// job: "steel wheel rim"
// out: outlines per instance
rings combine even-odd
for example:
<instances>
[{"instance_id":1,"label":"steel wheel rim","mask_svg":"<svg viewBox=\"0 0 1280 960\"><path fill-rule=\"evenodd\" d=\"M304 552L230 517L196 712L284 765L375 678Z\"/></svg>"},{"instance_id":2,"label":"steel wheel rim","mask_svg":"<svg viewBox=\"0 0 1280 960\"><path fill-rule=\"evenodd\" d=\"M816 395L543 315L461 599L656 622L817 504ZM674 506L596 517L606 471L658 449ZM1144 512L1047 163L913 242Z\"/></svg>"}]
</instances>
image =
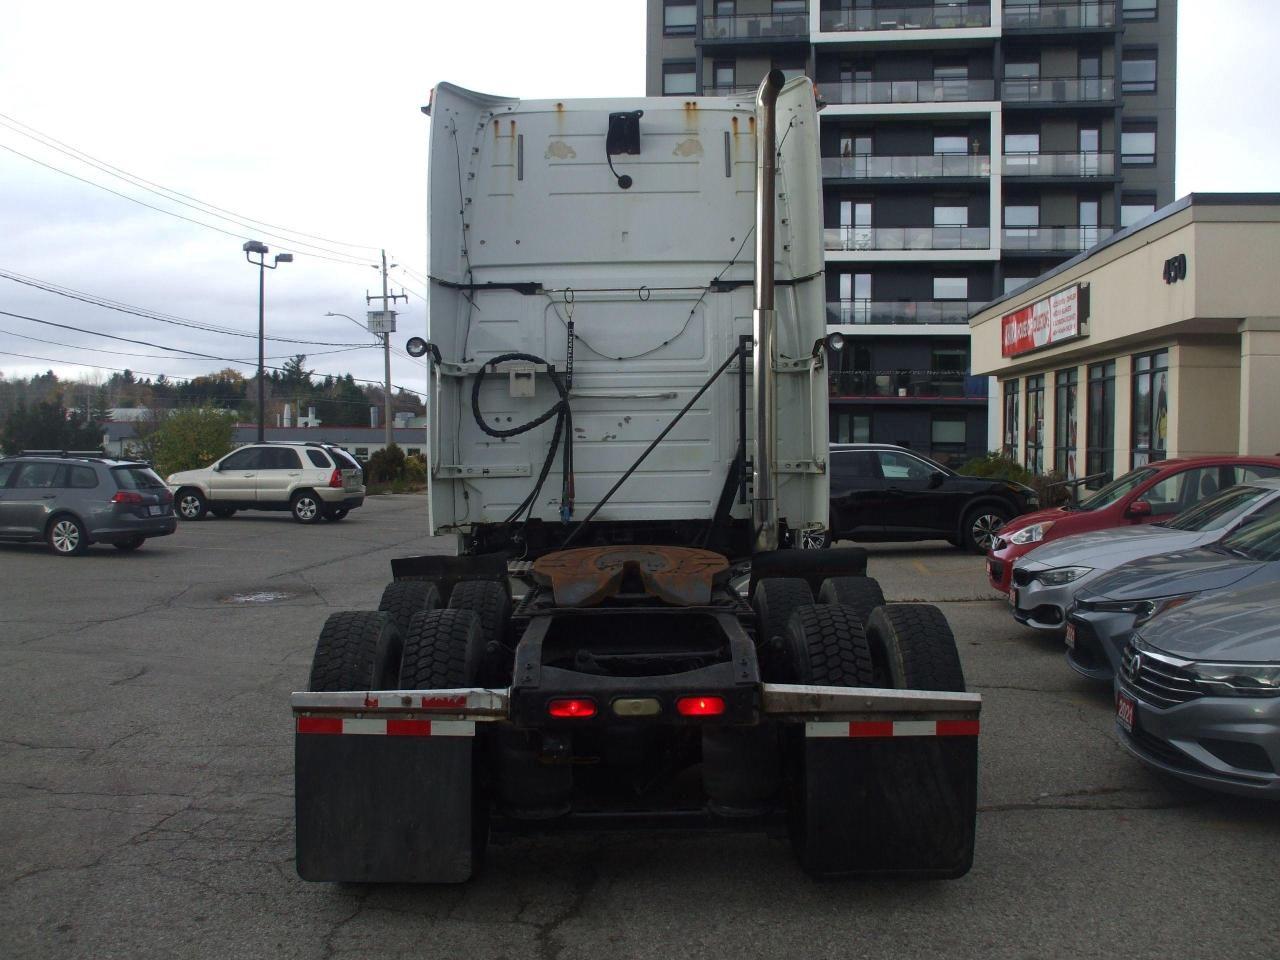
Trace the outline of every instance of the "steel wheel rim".
<instances>
[{"instance_id":1,"label":"steel wheel rim","mask_svg":"<svg viewBox=\"0 0 1280 960\"><path fill-rule=\"evenodd\" d=\"M189 495L182 498L180 502L180 509L184 518L192 519L199 513L199 502L196 497Z\"/></svg>"},{"instance_id":2,"label":"steel wheel rim","mask_svg":"<svg viewBox=\"0 0 1280 960\"><path fill-rule=\"evenodd\" d=\"M80 543L80 535L78 527L71 521L62 520L55 523L52 532L52 540L54 549L61 553L69 553L74 551Z\"/></svg>"},{"instance_id":3,"label":"steel wheel rim","mask_svg":"<svg viewBox=\"0 0 1280 960\"><path fill-rule=\"evenodd\" d=\"M975 542L985 550L990 548L995 534L1003 524L1002 518L993 514L983 514L975 519L971 529Z\"/></svg>"},{"instance_id":4,"label":"steel wheel rim","mask_svg":"<svg viewBox=\"0 0 1280 960\"><path fill-rule=\"evenodd\" d=\"M315 501L305 497L300 499L296 502L295 509L295 513L300 519L309 520L315 517L317 510Z\"/></svg>"}]
</instances>

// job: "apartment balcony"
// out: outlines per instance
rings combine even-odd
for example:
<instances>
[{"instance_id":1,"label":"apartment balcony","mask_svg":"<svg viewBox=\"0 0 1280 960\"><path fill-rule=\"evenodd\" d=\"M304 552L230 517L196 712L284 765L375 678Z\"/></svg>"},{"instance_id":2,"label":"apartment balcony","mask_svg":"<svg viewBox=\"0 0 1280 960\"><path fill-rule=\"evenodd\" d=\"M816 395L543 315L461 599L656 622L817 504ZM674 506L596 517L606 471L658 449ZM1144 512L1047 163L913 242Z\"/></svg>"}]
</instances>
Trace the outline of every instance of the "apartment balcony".
<instances>
[{"instance_id":1,"label":"apartment balcony","mask_svg":"<svg viewBox=\"0 0 1280 960\"><path fill-rule=\"evenodd\" d=\"M1003 28L1007 31L1051 31L1106 30L1116 27L1116 3L1112 0L1006 0L1003 10Z\"/></svg>"},{"instance_id":2,"label":"apartment balcony","mask_svg":"<svg viewBox=\"0 0 1280 960\"><path fill-rule=\"evenodd\" d=\"M1113 105L1117 99L1114 77L1044 77L1040 78L1009 78L1002 81L1001 94L1004 103L1011 106L1028 105L1061 105L1084 104Z\"/></svg>"},{"instance_id":3,"label":"apartment balcony","mask_svg":"<svg viewBox=\"0 0 1280 960\"><path fill-rule=\"evenodd\" d=\"M1014 227L1005 227L1002 232L1001 246L1004 253L1032 253L1036 254L1073 253L1082 252L1110 237L1116 231L1111 227L1073 225L1069 226Z\"/></svg>"},{"instance_id":4,"label":"apartment balcony","mask_svg":"<svg viewBox=\"0 0 1280 960\"><path fill-rule=\"evenodd\" d=\"M848 300L828 302L826 308L828 325L900 325L967 324L969 317L983 306L983 302L955 301L895 301Z\"/></svg>"},{"instance_id":5,"label":"apartment balcony","mask_svg":"<svg viewBox=\"0 0 1280 960\"><path fill-rule=\"evenodd\" d=\"M824 248L829 251L908 251L931 250L984 250L990 248L991 232L988 227L939 226L879 227L841 226L824 228Z\"/></svg>"},{"instance_id":6,"label":"apartment balcony","mask_svg":"<svg viewBox=\"0 0 1280 960\"><path fill-rule=\"evenodd\" d=\"M719 45L738 42L773 41L807 41L809 34L808 12L801 14L797 13L777 14L766 13L725 16L708 16L703 18L701 43Z\"/></svg>"},{"instance_id":7,"label":"apartment balcony","mask_svg":"<svg viewBox=\"0 0 1280 960\"><path fill-rule=\"evenodd\" d=\"M951 3L941 6L878 6L873 8L841 9L829 2L823 4L820 17L820 30L825 33L836 32L904 31L991 27L991 9L989 3Z\"/></svg>"},{"instance_id":8,"label":"apartment balcony","mask_svg":"<svg viewBox=\"0 0 1280 960\"><path fill-rule=\"evenodd\" d=\"M711 97L740 97L749 96L754 97L758 90L759 83L754 84L714 85L705 85L701 95Z\"/></svg>"},{"instance_id":9,"label":"apartment balcony","mask_svg":"<svg viewBox=\"0 0 1280 960\"><path fill-rule=\"evenodd\" d=\"M894 398L985 402L988 396L987 378L970 376L962 372L915 370L859 370L855 371L834 371L828 374L829 396L834 399L873 399Z\"/></svg>"},{"instance_id":10,"label":"apartment balcony","mask_svg":"<svg viewBox=\"0 0 1280 960\"><path fill-rule=\"evenodd\" d=\"M991 79L945 78L931 79L883 81L869 80L840 81L820 85L820 92L828 104L891 104L980 102L995 100L995 81Z\"/></svg>"},{"instance_id":11,"label":"apartment balcony","mask_svg":"<svg viewBox=\"0 0 1280 960\"><path fill-rule=\"evenodd\" d=\"M985 155L947 154L908 156L883 156L861 154L845 157L822 157L822 176L826 179L909 181L913 180L965 178L974 179L990 177L990 157Z\"/></svg>"},{"instance_id":12,"label":"apartment balcony","mask_svg":"<svg viewBox=\"0 0 1280 960\"><path fill-rule=\"evenodd\" d=\"M1006 153L1003 158L1002 172L1005 177L1079 178L1108 177L1116 176L1114 152L1088 151L1084 152L1041 153Z\"/></svg>"}]
</instances>

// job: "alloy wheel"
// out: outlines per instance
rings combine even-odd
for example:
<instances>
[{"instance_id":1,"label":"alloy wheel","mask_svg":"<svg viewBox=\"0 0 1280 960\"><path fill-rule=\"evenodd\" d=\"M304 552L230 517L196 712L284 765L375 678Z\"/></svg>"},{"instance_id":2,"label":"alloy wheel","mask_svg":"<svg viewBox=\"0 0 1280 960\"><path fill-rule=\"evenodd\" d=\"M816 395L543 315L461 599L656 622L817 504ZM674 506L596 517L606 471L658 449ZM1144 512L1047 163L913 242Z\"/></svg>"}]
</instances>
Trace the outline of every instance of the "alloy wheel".
<instances>
[{"instance_id":1,"label":"alloy wheel","mask_svg":"<svg viewBox=\"0 0 1280 960\"><path fill-rule=\"evenodd\" d=\"M179 503L179 509L182 515L186 519L193 519L199 516L201 504L198 498L192 495L187 495L182 497Z\"/></svg>"},{"instance_id":2,"label":"alloy wheel","mask_svg":"<svg viewBox=\"0 0 1280 960\"><path fill-rule=\"evenodd\" d=\"M80 545L81 538L80 529L74 521L64 519L56 522L51 531L51 543L57 552L65 554L74 553Z\"/></svg>"},{"instance_id":3,"label":"alloy wheel","mask_svg":"<svg viewBox=\"0 0 1280 960\"><path fill-rule=\"evenodd\" d=\"M299 520L308 521L315 519L318 512L318 507L315 501L309 497L301 497L295 502L294 511L295 515Z\"/></svg>"},{"instance_id":4,"label":"alloy wheel","mask_svg":"<svg viewBox=\"0 0 1280 960\"><path fill-rule=\"evenodd\" d=\"M971 527L973 539L984 551L990 549L995 534L1003 525L1003 518L996 514L984 513L975 517Z\"/></svg>"}]
</instances>

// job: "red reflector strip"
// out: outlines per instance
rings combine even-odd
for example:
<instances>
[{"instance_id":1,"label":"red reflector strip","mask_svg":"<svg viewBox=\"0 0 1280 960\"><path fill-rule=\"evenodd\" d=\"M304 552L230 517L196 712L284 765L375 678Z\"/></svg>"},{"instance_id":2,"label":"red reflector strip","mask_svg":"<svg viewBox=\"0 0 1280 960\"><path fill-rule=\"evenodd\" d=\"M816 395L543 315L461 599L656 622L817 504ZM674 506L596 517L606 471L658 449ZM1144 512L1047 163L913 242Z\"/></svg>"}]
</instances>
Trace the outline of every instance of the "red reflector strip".
<instances>
[{"instance_id":1,"label":"red reflector strip","mask_svg":"<svg viewBox=\"0 0 1280 960\"><path fill-rule=\"evenodd\" d=\"M475 721L404 719L350 718L323 716L300 716L296 722L296 731L300 734L355 735L425 737L474 737Z\"/></svg>"},{"instance_id":2,"label":"red reflector strip","mask_svg":"<svg viewBox=\"0 0 1280 960\"><path fill-rule=\"evenodd\" d=\"M714 716L721 715L725 712L726 706L723 698L715 696L691 697L682 697L676 700L677 712L683 716Z\"/></svg>"},{"instance_id":3,"label":"red reflector strip","mask_svg":"<svg viewBox=\"0 0 1280 960\"><path fill-rule=\"evenodd\" d=\"M978 720L949 720L945 721L856 721L852 722L820 721L806 723L806 736L810 738L836 738L875 739L884 738L978 736L980 724Z\"/></svg>"}]
</instances>

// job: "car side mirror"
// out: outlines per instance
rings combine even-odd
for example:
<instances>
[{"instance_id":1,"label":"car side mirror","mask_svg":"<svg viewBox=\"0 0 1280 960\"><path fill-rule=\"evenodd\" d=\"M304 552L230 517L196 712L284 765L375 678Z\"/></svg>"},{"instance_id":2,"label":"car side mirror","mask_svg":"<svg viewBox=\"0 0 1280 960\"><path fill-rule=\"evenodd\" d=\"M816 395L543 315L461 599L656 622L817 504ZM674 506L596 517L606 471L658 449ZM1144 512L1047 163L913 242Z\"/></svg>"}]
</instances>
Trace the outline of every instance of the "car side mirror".
<instances>
[{"instance_id":1,"label":"car side mirror","mask_svg":"<svg viewBox=\"0 0 1280 960\"><path fill-rule=\"evenodd\" d=\"M1126 511L1127 516L1135 519L1148 517L1152 515L1152 508L1150 502L1143 500L1135 500L1129 506Z\"/></svg>"},{"instance_id":2,"label":"car side mirror","mask_svg":"<svg viewBox=\"0 0 1280 960\"><path fill-rule=\"evenodd\" d=\"M215 472L221 472L222 468L220 463L216 463L210 468Z\"/></svg>"},{"instance_id":3,"label":"car side mirror","mask_svg":"<svg viewBox=\"0 0 1280 960\"><path fill-rule=\"evenodd\" d=\"M929 478L929 489L935 489L942 485L946 478L946 474L939 472L932 472Z\"/></svg>"}]
</instances>

